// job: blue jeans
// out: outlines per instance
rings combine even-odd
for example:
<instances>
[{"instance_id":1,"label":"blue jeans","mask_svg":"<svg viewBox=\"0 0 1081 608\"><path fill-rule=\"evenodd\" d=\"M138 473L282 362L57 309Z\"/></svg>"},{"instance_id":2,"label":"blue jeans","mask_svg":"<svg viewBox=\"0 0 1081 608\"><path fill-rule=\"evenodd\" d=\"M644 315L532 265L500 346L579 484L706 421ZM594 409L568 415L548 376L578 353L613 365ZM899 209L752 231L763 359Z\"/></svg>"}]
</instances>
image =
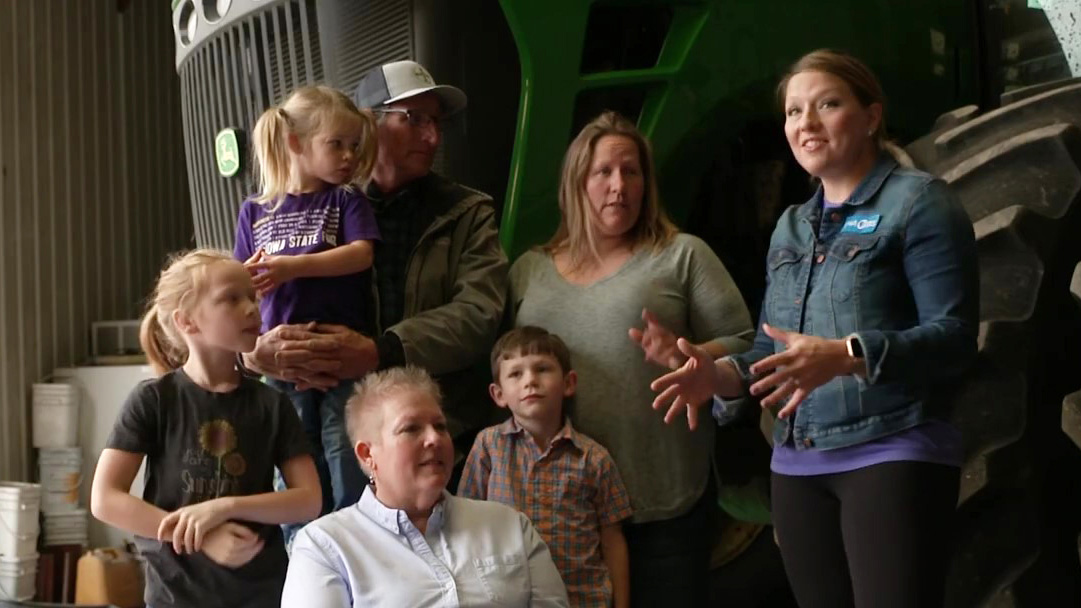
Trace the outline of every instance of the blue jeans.
<instances>
[{"instance_id":1,"label":"blue jeans","mask_svg":"<svg viewBox=\"0 0 1081 608\"><path fill-rule=\"evenodd\" d=\"M343 381L337 386L325 392L313 389L297 392L294 384L268 378L267 383L288 395L296 410L307 438L320 480L323 499L321 516L354 504L358 501L368 480L361 470L348 436L345 415L345 405L353 391L354 381ZM282 526L287 545L303 524L287 524ZM280 475L275 475L275 488L281 490L286 487Z\"/></svg>"}]
</instances>

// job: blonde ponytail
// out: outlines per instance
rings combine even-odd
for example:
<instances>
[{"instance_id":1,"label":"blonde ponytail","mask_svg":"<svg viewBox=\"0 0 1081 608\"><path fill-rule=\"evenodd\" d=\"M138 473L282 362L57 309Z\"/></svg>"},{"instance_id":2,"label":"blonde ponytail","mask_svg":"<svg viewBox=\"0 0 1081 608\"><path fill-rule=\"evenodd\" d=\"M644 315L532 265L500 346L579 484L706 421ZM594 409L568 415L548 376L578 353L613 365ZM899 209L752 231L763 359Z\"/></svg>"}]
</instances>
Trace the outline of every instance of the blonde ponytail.
<instances>
[{"instance_id":1,"label":"blonde ponytail","mask_svg":"<svg viewBox=\"0 0 1081 608\"><path fill-rule=\"evenodd\" d=\"M142 320L139 338L142 347L155 374L160 376L183 365L187 358L187 348L182 341L178 344L174 343L166 334L163 326L159 320L159 311L156 305L151 305Z\"/></svg>"},{"instance_id":2,"label":"blonde ponytail","mask_svg":"<svg viewBox=\"0 0 1081 608\"><path fill-rule=\"evenodd\" d=\"M260 203L267 203L275 207L288 191L291 174L291 163L288 149L289 117L285 110L279 107L271 107L260 116L253 130L252 142L255 164L258 169L257 177L260 193L254 200Z\"/></svg>"},{"instance_id":3,"label":"blonde ponytail","mask_svg":"<svg viewBox=\"0 0 1081 608\"><path fill-rule=\"evenodd\" d=\"M147 309L140 326L140 343L155 373L161 375L181 367L188 359L188 348L173 319L175 311L190 312L205 292L207 268L217 262L234 261L230 252L211 249L198 249L171 256L158 278L154 291L149 299Z\"/></svg>"}]
</instances>

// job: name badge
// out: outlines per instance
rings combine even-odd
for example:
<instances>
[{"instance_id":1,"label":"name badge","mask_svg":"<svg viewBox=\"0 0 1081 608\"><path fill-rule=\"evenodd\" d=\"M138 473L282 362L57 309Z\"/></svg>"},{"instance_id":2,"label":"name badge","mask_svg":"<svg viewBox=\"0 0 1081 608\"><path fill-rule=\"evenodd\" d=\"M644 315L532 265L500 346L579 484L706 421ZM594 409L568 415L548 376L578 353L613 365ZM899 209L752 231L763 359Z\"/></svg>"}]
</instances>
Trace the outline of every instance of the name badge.
<instances>
[{"instance_id":1,"label":"name badge","mask_svg":"<svg viewBox=\"0 0 1081 608\"><path fill-rule=\"evenodd\" d=\"M868 215L853 215L846 220L840 233L870 234L875 231L882 215L878 214L872 214Z\"/></svg>"}]
</instances>

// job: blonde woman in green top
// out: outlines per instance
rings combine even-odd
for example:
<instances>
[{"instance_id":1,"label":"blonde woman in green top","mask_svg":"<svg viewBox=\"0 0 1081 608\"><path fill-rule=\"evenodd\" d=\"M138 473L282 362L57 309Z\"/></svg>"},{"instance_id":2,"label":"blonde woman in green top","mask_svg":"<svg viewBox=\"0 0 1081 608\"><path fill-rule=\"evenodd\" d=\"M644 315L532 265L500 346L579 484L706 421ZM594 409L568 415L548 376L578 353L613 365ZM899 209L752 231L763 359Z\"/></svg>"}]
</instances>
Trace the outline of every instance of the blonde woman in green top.
<instances>
[{"instance_id":1,"label":"blonde woman in green top","mask_svg":"<svg viewBox=\"0 0 1081 608\"><path fill-rule=\"evenodd\" d=\"M655 339L670 332L700 345L716 357L748 349L753 333L752 321L742 297L722 263L702 240L679 232L661 208L649 143L629 120L608 111L584 127L565 154L559 197L561 223L549 243L522 256L511 269L511 312L516 325L538 325L565 338L580 378L576 404L571 413L573 425L609 449L627 486L635 513L626 530L630 558L633 606L681 605L696 606L706 603L709 549L706 531L715 510L710 461L716 425L664 425L650 406L654 396L649 383L673 366L683 363Z\"/></svg>"}]
</instances>

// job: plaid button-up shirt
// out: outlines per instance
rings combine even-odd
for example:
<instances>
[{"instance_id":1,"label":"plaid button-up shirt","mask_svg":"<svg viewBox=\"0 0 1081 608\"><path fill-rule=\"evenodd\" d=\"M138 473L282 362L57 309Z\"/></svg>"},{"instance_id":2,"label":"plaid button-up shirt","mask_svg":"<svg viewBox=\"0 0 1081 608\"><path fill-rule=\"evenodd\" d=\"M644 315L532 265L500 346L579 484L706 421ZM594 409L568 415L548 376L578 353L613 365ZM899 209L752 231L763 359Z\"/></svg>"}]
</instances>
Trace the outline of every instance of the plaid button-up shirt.
<instances>
[{"instance_id":1,"label":"plaid button-up shirt","mask_svg":"<svg viewBox=\"0 0 1081 608\"><path fill-rule=\"evenodd\" d=\"M383 239L376 242L374 260L376 282L379 298L379 329L383 331L403 320L406 277L410 256L425 232L434 220L431 210L425 207L424 194L430 176L425 176L405 186L395 194L388 196L379 191L374 184L370 184L366 194L369 198Z\"/></svg>"},{"instance_id":2,"label":"plaid button-up shirt","mask_svg":"<svg viewBox=\"0 0 1081 608\"><path fill-rule=\"evenodd\" d=\"M629 518L632 514L630 500L613 460L605 448L595 441L575 431L568 420L543 453L532 439L512 418L499 425L487 428L478 435L466 462L458 491L459 496L495 501L513 506L529 517L546 543L566 586L572 606L611 606L612 584L600 550L600 528Z\"/></svg>"}]
</instances>

